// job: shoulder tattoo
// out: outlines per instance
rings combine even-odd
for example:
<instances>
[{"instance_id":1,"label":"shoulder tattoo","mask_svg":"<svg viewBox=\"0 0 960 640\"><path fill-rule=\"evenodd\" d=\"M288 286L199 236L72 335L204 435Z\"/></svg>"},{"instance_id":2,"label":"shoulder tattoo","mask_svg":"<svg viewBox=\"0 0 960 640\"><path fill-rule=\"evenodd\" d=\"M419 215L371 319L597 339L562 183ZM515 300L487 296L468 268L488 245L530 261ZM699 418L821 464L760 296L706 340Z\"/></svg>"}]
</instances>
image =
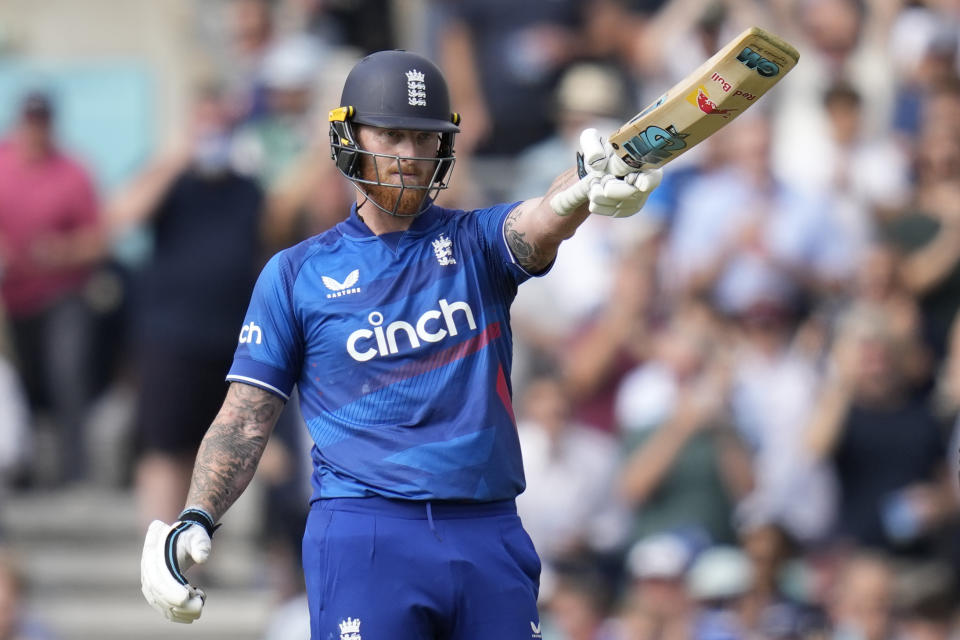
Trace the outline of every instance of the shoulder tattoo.
<instances>
[{"instance_id":1,"label":"shoulder tattoo","mask_svg":"<svg viewBox=\"0 0 960 640\"><path fill-rule=\"evenodd\" d=\"M536 243L527 241L525 232L520 232L515 226L521 214L521 207L515 207L508 215L504 223L504 231L507 244L519 264L526 270L533 273L541 271L549 264L553 257L540 249Z\"/></svg>"}]
</instances>

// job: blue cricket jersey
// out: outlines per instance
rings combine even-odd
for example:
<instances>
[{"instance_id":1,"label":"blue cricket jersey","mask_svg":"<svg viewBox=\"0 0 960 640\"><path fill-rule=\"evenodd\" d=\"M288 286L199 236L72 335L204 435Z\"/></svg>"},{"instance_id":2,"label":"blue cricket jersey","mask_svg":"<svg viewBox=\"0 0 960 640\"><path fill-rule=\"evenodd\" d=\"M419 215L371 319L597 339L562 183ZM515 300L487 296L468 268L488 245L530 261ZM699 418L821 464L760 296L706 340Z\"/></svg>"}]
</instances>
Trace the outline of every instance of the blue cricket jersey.
<instances>
[{"instance_id":1,"label":"blue cricket jersey","mask_svg":"<svg viewBox=\"0 0 960 640\"><path fill-rule=\"evenodd\" d=\"M313 499L375 495L412 500L490 501L515 498L525 487L520 449L511 402L512 340L508 310L519 284L531 276L516 262L504 238L503 223L515 204L468 212L430 207L404 232L375 236L357 216L355 205L349 218L331 229L275 255L264 268L254 290L228 380L255 385L287 398L297 384L302 413L313 440Z\"/></svg>"}]
</instances>

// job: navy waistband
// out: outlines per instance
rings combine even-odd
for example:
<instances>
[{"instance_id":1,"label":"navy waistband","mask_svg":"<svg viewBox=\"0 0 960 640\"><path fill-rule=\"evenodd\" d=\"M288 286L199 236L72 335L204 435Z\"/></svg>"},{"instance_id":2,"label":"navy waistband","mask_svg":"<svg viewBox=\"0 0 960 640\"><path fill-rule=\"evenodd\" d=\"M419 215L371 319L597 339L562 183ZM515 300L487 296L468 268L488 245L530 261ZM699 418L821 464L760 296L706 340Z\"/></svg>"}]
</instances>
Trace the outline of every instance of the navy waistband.
<instances>
[{"instance_id":1,"label":"navy waistband","mask_svg":"<svg viewBox=\"0 0 960 640\"><path fill-rule=\"evenodd\" d=\"M408 519L433 519L438 520L515 514L517 513L515 501L511 499L491 502L472 503L468 502L427 501L402 500L374 496L362 498L328 498L315 501L310 508L316 510L329 510L386 515L393 517Z\"/></svg>"}]
</instances>

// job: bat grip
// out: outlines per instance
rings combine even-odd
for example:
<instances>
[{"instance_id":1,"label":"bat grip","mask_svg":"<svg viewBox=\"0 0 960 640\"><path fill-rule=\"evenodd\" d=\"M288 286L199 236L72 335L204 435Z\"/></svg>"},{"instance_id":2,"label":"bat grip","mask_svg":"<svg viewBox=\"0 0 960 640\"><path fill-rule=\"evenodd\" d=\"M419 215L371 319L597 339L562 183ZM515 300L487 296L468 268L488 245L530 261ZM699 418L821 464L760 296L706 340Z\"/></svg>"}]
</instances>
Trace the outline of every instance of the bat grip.
<instances>
[{"instance_id":1,"label":"bat grip","mask_svg":"<svg viewBox=\"0 0 960 640\"><path fill-rule=\"evenodd\" d=\"M576 183L553 196L550 201L550 206L558 216L567 216L581 206L587 201L592 178L588 176L582 178Z\"/></svg>"}]
</instances>

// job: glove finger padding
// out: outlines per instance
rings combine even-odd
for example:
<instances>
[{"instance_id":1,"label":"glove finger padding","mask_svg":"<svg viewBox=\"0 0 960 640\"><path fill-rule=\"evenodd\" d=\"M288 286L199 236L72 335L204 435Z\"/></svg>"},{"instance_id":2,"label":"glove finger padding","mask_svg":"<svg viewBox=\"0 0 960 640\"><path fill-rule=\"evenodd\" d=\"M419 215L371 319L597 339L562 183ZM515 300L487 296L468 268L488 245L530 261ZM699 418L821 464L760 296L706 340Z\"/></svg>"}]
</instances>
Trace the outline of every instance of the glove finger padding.
<instances>
[{"instance_id":1,"label":"glove finger padding","mask_svg":"<svg viewBox=\"0 0 960 640\"><path fill-rule=\"evenodd\" d=\"M202 526L191 522L178 522L171 526L160 521L153 521L148 528L141 560L141 582L143 594L148 603L173 622L190 623L200 617L206 594L188 583L182 573L188 564L205 562L210 552L210 537Z\"/></svg>"},{"instance_id":2,"label":"glove finger padding","mask_svg":"<svg viewBox=\"0 0 960 640\"><path fill-rule=\"evenodd\" d=\"M596 214L619 218L632 216L642 208L651 192L660 182L662 175L661 170L657 169L646 172L634 172L619 180L608 174L591 187L589 194L589 211Z\"/></svg>"},{"instance_id":3,"label":"glove finger padding","mask_svg":"<svg viewBox=\"0 0 960 640\"><path fill-rule=\"evenodd\" d=\"M596 128L589 128L582 131L580 135L580 150L583 156L585 166L590 171L601 173L605 171L607 163L608 149L612 151L608 144Z\"/></svg>"},{"instance_id":4,"label":"glove finger padding","mask_svg":"<svg viewBox=\"0 0 960 640\"><path fill-rule=\"evenodd\" d=\"M660 183L662 179L662 169L655 169L640 171L635 171L625 176L624 180L629 183L634 185L640 190L648 193L654 190Z\"/></svg>"},{"instance_id":5,"label":"glove finger padding","mask_svg":"<svg viewBox=\"0 0 960 640\"><path fill-rule=\"evenodd\" d=\"M629 166L620 156L616 154L611 144L605 141L608 151L606 172L614 175L618 177L623 177L638 172L635 168Z\"/></svg>"}]
</instances>

